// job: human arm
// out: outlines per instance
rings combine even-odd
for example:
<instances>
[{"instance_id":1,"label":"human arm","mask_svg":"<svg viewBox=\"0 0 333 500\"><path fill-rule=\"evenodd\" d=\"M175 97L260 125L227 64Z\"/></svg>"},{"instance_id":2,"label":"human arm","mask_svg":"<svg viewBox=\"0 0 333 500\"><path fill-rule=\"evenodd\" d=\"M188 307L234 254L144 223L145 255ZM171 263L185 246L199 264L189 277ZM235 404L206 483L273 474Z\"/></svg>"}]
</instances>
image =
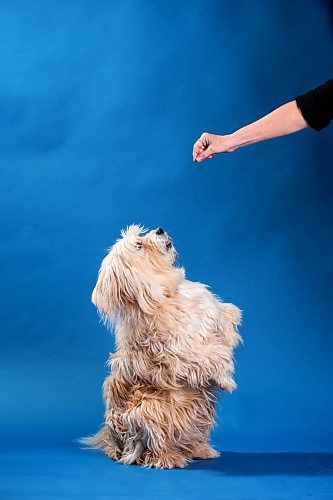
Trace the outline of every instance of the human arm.
<instances>
[{"instance_id":1,"label":"human arm","mask_svg":"<svg viewBox=\"0 0 333 500\"><path fill-rule=\"evenodd\" d=\"M207 158L211 158L220 153L227 153L248 145L296 132L305 128L308 126L295 100L281 106L262 118L228 135L217 135L206 133L202 134L200 138L195 144L193 150L193 160L199 162Z\"/></svg>"},{"instance_id":2,"label":"human arm","mask_svg":"<svg viewBox=\"0 0 333 500\"><path fill-rule=\"evenodd\" d=\"M306 93L299 96L294 100L281 106L262 118L242 128L231 134L225 135L217 135L204 133L194 145L193 150L193 160L200 162L207 158L211 158L219 153L226 152L232 152L239 148L265 140L293 133L308 127L314 128L312 129L319 131L328 126L333 118L333 78L322 85Z\"/></svg>"}]
</instances>

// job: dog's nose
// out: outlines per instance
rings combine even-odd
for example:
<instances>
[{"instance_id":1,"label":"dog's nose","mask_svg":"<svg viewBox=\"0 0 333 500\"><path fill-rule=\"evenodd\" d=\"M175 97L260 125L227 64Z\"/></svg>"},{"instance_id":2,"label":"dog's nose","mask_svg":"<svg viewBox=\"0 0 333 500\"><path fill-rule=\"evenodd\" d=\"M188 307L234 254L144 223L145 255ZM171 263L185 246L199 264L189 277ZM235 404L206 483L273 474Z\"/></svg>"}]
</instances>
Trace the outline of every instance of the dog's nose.
<instances>
[{"instance_id":1,"label":"dog's nose","mask_svg":"<svg viewBox=\"0 0 333 500\"><path fill-rule=\"evenodd\" d=\"M160 227L159 226L156 230L156 234L159 235L161 235L165 233L165 231Z\"/></svg>"}]
</instances>

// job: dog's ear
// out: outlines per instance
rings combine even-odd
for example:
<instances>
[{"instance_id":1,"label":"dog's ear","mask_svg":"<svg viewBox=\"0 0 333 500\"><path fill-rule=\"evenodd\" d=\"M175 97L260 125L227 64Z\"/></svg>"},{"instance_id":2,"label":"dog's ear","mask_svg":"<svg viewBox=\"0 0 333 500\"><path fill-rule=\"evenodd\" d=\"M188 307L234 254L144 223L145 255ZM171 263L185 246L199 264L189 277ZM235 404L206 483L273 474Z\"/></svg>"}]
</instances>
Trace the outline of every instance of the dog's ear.
<instances>
[{"instance_id":1,"label":"dog's ear","mask_svg":"<svg viewBox=\"0 0 333 500\"><path fill-rule=\"evenodd\" d=\"M135 224L131 224L133 225L127 226L127 228L122 230L121 233L121 237L130 239L139 236L143 233L147 232L147 230L141 225Z\"/></svg>"},{"instance_id":2,"label":"dog's ear","mask_svg":"<svg viewBox=\"0 0 333 500\"><path fill-rule=\"evenodd\" d=\"M152 277L150 278L147 274L144 278L144 280L141 276L139 281L135 280L131 281L132 289L131 287L132 296L135 302L139 307L145 314L153 314L165 296L161 284Z\"/></svg>"},{"instance_id":3,"label":"dog's ear","mask_svg":"<svg viewBox=\"0 0 333 500\"><path fill-rule=\"evenodd\" d=\"M146 314L151 314L155 311L157 306L164 297L163 290L161 286L153 277L149 278L148 274L139 273L136 269L122 263L119 266L115 259L111 260L106 257L102 263L97 282L92 294L92 301L101 313L109 316L113 316L115 312L127 310L136 305Z\"/></svg>"},{"instance_id":4,"label":"dog's ear","mask_svg":"<svg viewBox=\"0 0 333 500\"><path fill-rule=\"evenodd\" d=\"M91 297L93 303L97 308L99 312L108 315L113 315L119 302L119 293L118 280L110 260L106 259L103 260L98 276L98 279Z\"/></svg>"}]
</instances>

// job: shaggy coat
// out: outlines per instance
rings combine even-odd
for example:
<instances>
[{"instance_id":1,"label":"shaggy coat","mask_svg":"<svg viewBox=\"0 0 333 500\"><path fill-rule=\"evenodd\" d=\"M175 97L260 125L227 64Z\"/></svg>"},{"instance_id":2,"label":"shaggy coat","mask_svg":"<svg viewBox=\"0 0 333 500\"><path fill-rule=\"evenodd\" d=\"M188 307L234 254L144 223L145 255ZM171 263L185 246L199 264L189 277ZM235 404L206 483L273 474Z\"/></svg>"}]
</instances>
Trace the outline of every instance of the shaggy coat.
<instances>
[{"instance_id":1,"label":"shaggy coat","mask_svg":"<svg viewBox=\"0 0 333 500\"><path fill-rule=\"evenodd\" d=\"M83 439L84 443L93 448L101 449L111 458L123 464L134 463L148 467L166 468L183 467L193 458L205 459L216 457L220 454L209 446L209 434L214 424L216 389L233 392L236 386L234 379L233 350L241 339L237 329L241 319L241 312L235 305L222 302L203 285L186 280L183 269L174 265L177 254L170 238L161 228L148 232L141 227L133 225L121 233L122 238L117 241L102 262L92 299L107 326L114 329L116 341L116 353L111 355L109 361L111 372L104 382L103 391L106 408L104 425L95 436Z\"/></svg>"}]
</instances>

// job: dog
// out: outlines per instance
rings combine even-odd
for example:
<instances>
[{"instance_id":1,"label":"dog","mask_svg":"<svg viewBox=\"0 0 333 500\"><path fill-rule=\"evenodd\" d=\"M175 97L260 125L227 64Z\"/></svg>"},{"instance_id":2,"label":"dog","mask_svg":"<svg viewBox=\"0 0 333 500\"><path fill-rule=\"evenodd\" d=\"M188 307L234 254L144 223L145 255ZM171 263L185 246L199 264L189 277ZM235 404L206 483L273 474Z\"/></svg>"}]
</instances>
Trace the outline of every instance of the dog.
<instances>
[{"instance_id":1,"label":"dog","mask_svg":"<svg viewBox=\"0 0 333 500\"><path fill-rule=\"evenodd\" d=\"M214 425L216 394L218 390L231 392L235 389L233 351L241 339L237 328L241 320L241 310L234 305L222 302L202 284L186 280L184 269L176 266L177 252L170 237L161 227L149 232L141 226L131 224L121 235L101 264L97 282L92 294L92 300L105 324L115 331L116 352L110 355L109 364L111 371L103 386L103 394L106 408L104 424L97 434L81 441L89 447L103 450L108 457L123 464L138 464L146 467L165 468L184 468L191 459L210 459L220 456L209 444L209 434Z\"/></svg>"}]
</instances>

